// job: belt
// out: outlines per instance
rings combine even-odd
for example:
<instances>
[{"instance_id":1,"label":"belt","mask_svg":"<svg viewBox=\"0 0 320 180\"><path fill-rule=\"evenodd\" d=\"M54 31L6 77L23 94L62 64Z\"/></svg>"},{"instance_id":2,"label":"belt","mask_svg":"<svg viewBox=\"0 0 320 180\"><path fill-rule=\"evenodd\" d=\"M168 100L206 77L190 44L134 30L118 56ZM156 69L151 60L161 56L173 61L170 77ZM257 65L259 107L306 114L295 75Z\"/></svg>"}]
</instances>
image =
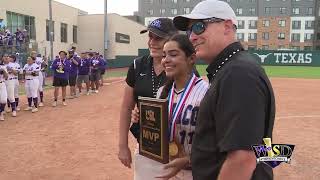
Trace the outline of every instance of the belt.
<instances>
[{"instance_id":1,"label":"belt","mask_svg":"<svg viewBox=\"0 0 320 180\"><path fill-rule=\"evenodd\" d=\"M18 78L16 77L12 78L7 79L9 80L13 80Z\"/></svg>"},{"instance_id":2,"label":"belt","mask_svg":"<svg viewBox=\"0 0 320 180\"><path fill-rule=\"evenodd\" d=\"M25 79L28 80L34 80L32 79Z\"/></svg>"}]
</instances>

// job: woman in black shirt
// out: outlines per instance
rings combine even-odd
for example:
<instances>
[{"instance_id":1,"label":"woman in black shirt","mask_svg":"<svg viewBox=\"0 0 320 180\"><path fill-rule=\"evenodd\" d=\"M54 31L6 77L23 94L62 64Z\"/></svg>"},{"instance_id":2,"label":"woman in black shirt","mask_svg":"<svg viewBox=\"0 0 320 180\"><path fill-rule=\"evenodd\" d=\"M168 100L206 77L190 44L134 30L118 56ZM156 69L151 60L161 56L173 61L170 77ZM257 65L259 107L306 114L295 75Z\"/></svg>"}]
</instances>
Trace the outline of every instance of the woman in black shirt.
<instances>
[{"instance_id":1,"label":"woman in black shirt","mask_svg":"<svg viewBox=\"0 0 320 180\"><path fill-rule=\"evenodd\" d=\"M128 135L131 119L131 112L136 104L138 96L155 97L159 87L163 85L166 80L164 70L161 64L163 53L163 47L166 41L173 35L177 33L177 31L173 24L171 19L167 18L160 18L151 22L147 29L140 32L141 34L148 32L149 39L148 44L150 55L137 58L132 64L129 68L126 80L125 90L123 100L122 106L120 114L119 145L119 151L118 158L125 166L130 168L132 161L130 148L128 146ZM137 127L136 130L133 130L135 136L139 135L138 134L138 125L133 127Z\"/></svg>"}]
</instances>

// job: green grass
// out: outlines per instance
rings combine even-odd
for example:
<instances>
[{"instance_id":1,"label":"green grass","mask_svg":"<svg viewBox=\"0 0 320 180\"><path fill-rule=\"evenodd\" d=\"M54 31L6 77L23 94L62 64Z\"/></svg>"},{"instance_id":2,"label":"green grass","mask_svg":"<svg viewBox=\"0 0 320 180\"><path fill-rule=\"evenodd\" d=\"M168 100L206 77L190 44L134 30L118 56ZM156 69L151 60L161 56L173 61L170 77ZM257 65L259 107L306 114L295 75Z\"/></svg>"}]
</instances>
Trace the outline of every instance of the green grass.
<instances>
[{"instance_id":1,"label":"green grass","mask_svg":"<svg viewBox=\"0 0 320 180\"><path fill-rule=\"evenodd\" d=\"M113 77L125 77L127 74L127 70L126 69L122 71L107 71L104 77L106 78Z\"/></svg>"},{"instance_id":2,"label":"green grass","mask_svg":"<svg viewBox=\"0 0 320 180\"><path fill-rule=\"evenodd\" d=\"M315 67L297 66L266 66L262 67L264 68L266 72L269 77L275 77L294 78L299 78L316 79L320 79L320 67ZM202 76L205 75L206 75L206 65L197 65L197 69Z\"/></svg>"}]
</instances>

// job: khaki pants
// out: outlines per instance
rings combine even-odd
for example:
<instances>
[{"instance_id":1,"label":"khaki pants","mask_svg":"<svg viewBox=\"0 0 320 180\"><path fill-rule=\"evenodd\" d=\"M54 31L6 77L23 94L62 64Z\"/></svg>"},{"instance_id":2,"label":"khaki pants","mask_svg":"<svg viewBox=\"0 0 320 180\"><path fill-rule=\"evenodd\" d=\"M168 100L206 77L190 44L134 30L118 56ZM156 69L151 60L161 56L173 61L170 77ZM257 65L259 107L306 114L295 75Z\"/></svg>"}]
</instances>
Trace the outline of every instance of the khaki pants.
<instances>
[{"instance_id":1,"label":"khaki pants","mask_svg":"<svg viewBox=\"0 0 320 180\"><path fill-rule=\"evenodd\" d=\"M164 170L163 168L164 164L158 162L141 155L138 153L139 149L136 149L134 155L134 180L162 180L154 177L165 174L168 170ZM173 180L191 180L193 179L192 174L192 172L187 170L182 170L174 177L170 179Z\"/></svg>"}]
</instances>

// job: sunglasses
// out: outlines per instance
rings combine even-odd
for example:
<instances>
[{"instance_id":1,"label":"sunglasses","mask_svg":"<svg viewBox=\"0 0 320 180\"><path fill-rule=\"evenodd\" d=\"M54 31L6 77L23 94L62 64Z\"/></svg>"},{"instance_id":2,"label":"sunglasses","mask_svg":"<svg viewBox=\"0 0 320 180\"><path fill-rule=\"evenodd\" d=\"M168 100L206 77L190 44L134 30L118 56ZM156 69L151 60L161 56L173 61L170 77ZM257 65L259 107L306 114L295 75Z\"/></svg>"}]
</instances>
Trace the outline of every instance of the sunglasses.
<instances>
[{"instance_id":1,"label":"sunglasses","mask_svg":"<svg viewBox=\"0 0 320 180\"><path fill-rule=\"evenodd\" d=\"M225 21L224 19L216 18L212 18L208 19L204 19L204 20L193 23L190 28L186 31L188 37L190 37L190 36L192 32L197 35L199 35L203 33L206 29L208 24L211 23L219 23Z\"/></svg>"}]
</instances>

